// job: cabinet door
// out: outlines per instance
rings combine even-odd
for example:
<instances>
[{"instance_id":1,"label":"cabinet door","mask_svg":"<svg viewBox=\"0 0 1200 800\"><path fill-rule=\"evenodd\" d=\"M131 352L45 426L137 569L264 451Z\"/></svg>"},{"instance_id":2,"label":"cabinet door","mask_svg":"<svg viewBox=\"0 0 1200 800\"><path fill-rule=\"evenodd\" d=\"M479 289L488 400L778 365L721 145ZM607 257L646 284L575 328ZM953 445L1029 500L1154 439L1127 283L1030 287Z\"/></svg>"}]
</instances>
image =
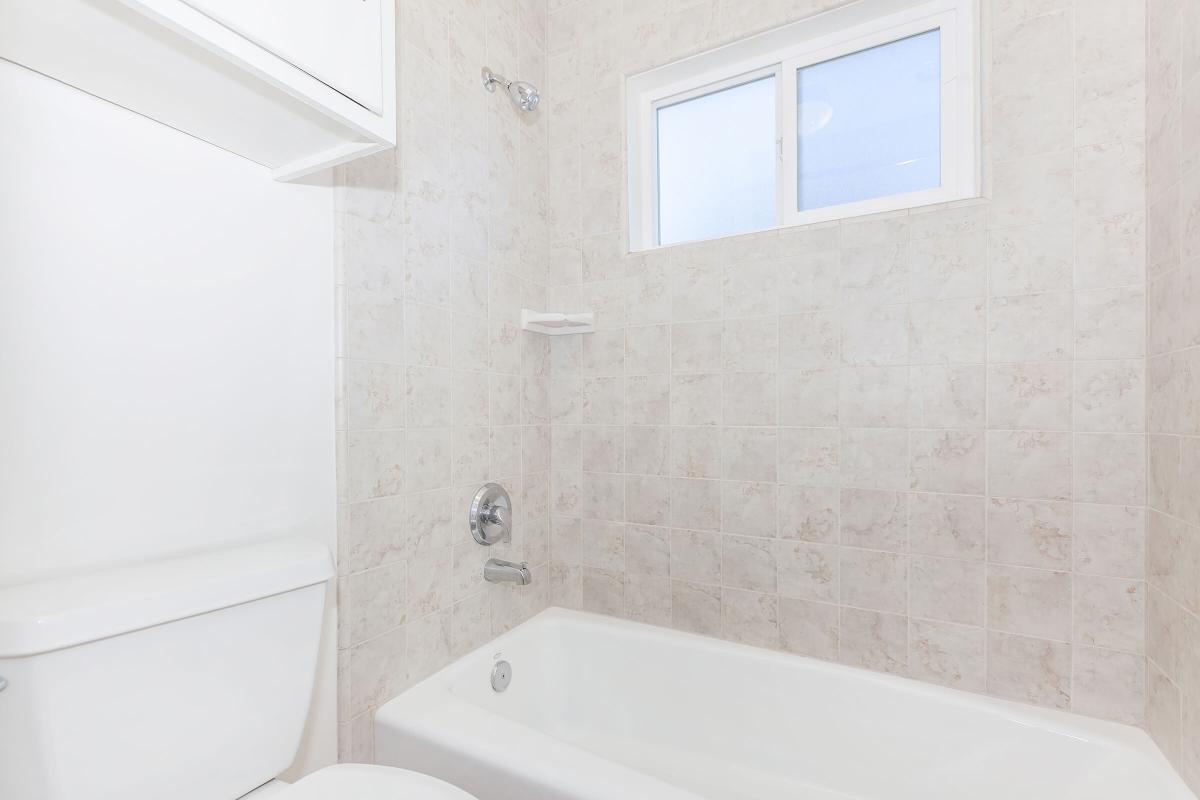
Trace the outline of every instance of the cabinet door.
<instances>
[{"instance_id":1,"label":"cabinet door","mask_svg":"<svg viewBox=\"0 0 1200 800\"><path fill-rule=\"evenodd\" d=\"M184 0L187 4L299 68L363 106L377 113L383 113L381 0Z\"/></svg>"}]
</instances>

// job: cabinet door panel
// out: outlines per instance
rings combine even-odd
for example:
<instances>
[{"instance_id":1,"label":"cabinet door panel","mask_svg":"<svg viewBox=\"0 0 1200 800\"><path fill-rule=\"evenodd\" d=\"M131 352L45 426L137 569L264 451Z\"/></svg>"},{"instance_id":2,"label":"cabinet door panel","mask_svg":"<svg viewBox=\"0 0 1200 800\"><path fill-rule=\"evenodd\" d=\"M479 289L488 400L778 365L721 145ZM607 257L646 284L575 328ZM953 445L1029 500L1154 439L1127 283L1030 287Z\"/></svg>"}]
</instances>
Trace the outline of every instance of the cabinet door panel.
<instances>
[{"instance_id":1,"label":"cabinet door panel","mask_svg":"<svg viewBox=\"0 0 1200 800\"><path fill-rule=\"evenodd\" d=\"M381 0L184 0L187 4L299 68L377 114L383 111Z\"/></svg>"}]
</instances>

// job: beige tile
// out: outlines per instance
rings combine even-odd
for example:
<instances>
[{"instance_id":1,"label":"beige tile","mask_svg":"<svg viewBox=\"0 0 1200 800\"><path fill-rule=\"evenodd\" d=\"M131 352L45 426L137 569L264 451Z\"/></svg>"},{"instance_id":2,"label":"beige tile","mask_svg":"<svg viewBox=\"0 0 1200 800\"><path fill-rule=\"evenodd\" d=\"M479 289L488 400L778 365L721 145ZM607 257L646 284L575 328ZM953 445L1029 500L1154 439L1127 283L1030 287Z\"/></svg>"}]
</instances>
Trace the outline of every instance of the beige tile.
<instances>
[{"instance_id":1,"label":"beige tile","mask_svg":"<svg viewBox=\"0 0 1200 800\"><path fill-rule=\"evenodd\" d=\"M988 232L989 294L994 297L1008 297L1043 292L1068 291L1073 288L1074 255L1071 229L1067 226L1048 224L1034 224Z\"/></svg>"},{"instance_id":2,"label":"beige tile","mask_svg":"<svg viewBox=\"0 0 1200 800\"><path fill-rule=\"evenodd\" d=\"M1145 636L1145 585L1140 581L1076 575L1074 581L1074 641L1085 645L1135 653L1143 653Z\"/></svg>"},{"instance_id":3,"label":"beige tile","mask_svg":"<svg viewBox=\"0 0 1200 800\"><path fill-rule=\"evenodd\" d=\"M646 376L633 376L625 379L626 400L625 407L625 423L631 425L667 425L670 421L670 381L666 375L648 375ZM584 422L588 421L588 403L587 386L585 382L584 413Z\"/></svg>"},{"instance_id":4,"label":"beige tile","mask_svg":"<svg viewBox=\"0 0 1200 800\"><path fill-rule=\"evenodd\" d=\"M350 713L354 716L376 708L403 690L405 677L407 673L405 661L406 643L406 628L399 627L383 635L360 644L351 651L350 679L351 689Z\"/></svg>"},{"instance_id":5,"label":"beige tile","mask_svg":"<svg viewBox=\"0 0 1200 800\"><path fill-rule=\"evenodd\" d=\"M722 535L722 577L723 585L734 588L772 593L776 592L776 568L775 545L773 540L764 538L728 535Z\"/></svg>"},{"instance_id":6,"label":"beige tile","mask_svg":"<svg viewBox=\"0 0 1200 800\"><path fill-rule=\"evenodd\" d=\"M1181 773L1187 783L1193 790L1200 785L1200 744L1197 743L1200 738L1200 708L1194 695L1189 695L1182 703L1183 707L1181 725Z\"/></svg>"},{"instance_id":7,"label":"beige tile","mask_svg":"<svg viewBox=\"0 0 1200 800\"><path fill-rule=\"evenodd\" d=\"M815 368L802 370L785 370L780 372L778 380L779 402L779 425L791 427L824 427L837 425L839 417L839 369Z\"/></svg>"},{"instance_id":8,"label":"beige tile","mask_svg":"<svg viewBox=\"0 0 1200 800\"><path fill-rule=\"evenodd\" d=\"M776 541L775 546L778 591L782 597L813 600L836 603L839 598L839 548L833 545L818 544L798 541Z\"/></svg>"},{"instance_id":9,"label":"beige tile","mask_svg":"<svg viewBox=\"0 0 1200 800\"><path fill-rule=\"evenodd\" d=\"M916 494L909 497L909 541L912 552L938 556L974 559L983 559L985 547L985 498L930 494Z\"/></svg>"},{"instance_id":10,"label":"beige tile","mask_svg":"<svg viewBox=\"0 0 1200 800\"><path fill-rule=\"evenodd\" d=\"M672 461L671 473L678 477L701 478L721 478L721 444L722 430L715 427L672 427L670 449Z\"/></svg>"},{"instance_id":11,"label":"beige tile","mask_svg":"<svg viewBox=\"0 0 1200 800\"><path fill-rule=\"evenodd\" d=\"M825 543L837 543L839 538L839 490L831 487L815 488L798 486L780 485L778 495L778 535L782 538Z\"/></svg>"},{"instance_id":12,"label":"beige tile","mask_svg":"<svg viewBox=\"0 0 1200 800\"><path fill-rule=\"evenodd\" d=\"M816 487L833 487L838 485L840 453L839 430L831 428L782 428L779 432L779 452L778 479L784 483Z\"/></svg>"},{"instance_id":13,"label":"beige tile","mask_svg":"<svg viewBox=\"0 0 1200 800\"><path fill-rule=\"evenodd\" d=\"M581 538L581 563L586 566L595 567L610 571L620 572L625 569L625 526L621 523L587 519L582 521Z\"/></svg>"},{"instance_id":14,"label":"beige tile","mask_svg":"<svg viewBox=\"0 0 1200 800\"><path fill-rule=\"evenodd\" d=\"M624 480L623 476L614 474L585 472L582 477L579 514L586 518L610 521L620 521L625 518Z\"/></svg>"},{"instance_id":15,"label":"beige tile","mask_svg":"<svg viewBox=\"0 0 1200 800\"><path fill-rule=\"evenodd\" d=\"M1074 511L1075 570L1080 573L1139 579L1144 577L1145 546L1145 510L1136 506L1076 505Z\"/></svg>"},{"instance_id":16,"label":"beige tile","mask_svg":"<svg viewBox=\"0 0 1200 800\"><path fill-rule=\"evenodd\" d=\"M844 308L841 320L841 352L843 363L851 365L901 365L908 362L910 333L908 307L904 305L888 305L884 306L853 306ZM808 366L812 364L790 364L790 359L782 358L782 366ZM781 330L781 341L791 341L793 337L785 336Z\"/></svg>"},{"instance_id":17,"label":"beige tile","mask_svg":"<svg viewBox=\"0 0 1200 800\"><path fill-rule=\"evenodd\" d=\"M625 330L598 330L587 336L582 337L581 371L584 376L595 377L608 377L621 376L625 371Z\"/></svg>"},{"instance_id":18,"label":"beige tile","mask_svg":"<svg viewBox=\"0 0 1200 800\"><path fill-rule=\"evenodd\" d=\"M840 260L840 250L828 249L799 256L791 257L776 262L779 308L781 312L817 311L835 307L838 303L838 295ZM806 227L782 231L788 233L812 230ZM837 233L837 226L825 230Z\"/></svg>"},{"instance_id":19,"label":"beige tile","mask_svg":"<svg viewBox=\"0 0 1200 800\"><path fill-rule=\"evenodd\" d=\"M909 495L903 493L853 489L843 489L840 498L840 543L849 546L897 552L907 551L909 530L908 523Z\"/></svg>"},{"instance_id":20,"label":"beige tile","mask_svg":"<svg viewBox=\"0 0 1200 800\"><path fill-rule=\"evenodd\" d=\"M908 672L908 632L906 618L902 616L847 608L842 608L840 621L839 661L847 664L891 673L904 674Z\"/></svg>"},{"instance_id":21,"label":"beige tile","mask_svg":"<svg viewBox=\"0 0 1200 800\"><path fill-rule=\"evenodd\" d=\"M981 298L914 302L909 309L909 361L914 364L970 364L984 362L987 352L987 303Z\"/></svg>"},{"instance_id":22,"label":"beige tile","mask_svg":"<svg viewBox=\"0 0 1200 800\"><path fill-rule=\"evenodd\" d=\"M944 428L975 429L985 427L986 371L983 365L964 366L927 366L911 368L909 376L908 426L918 428Z\"/></svg>"},{"instance_id":23,"label":"beige tile","mask_svg":"<svg viewBox=\"0 0 1200 800\"><path fill-rule=\"evenodd\" d=\"M852 367L839 370L837 391L838 409L836 418L843 426L859 428L895 428L904 426L908 417L909 382L909 370L905 367Z\"/></svg>"},{"instance_id":24,"label":"beige tile","mask_svg":"<svg viewBox=\"0 0 1200 800\"><path fill-rule=\"evenodd\" d=\"M1060 431L1070 429L1072 417L1072 365L1065 363L1025 363L993 365L988 368L988 424L991 429Z\"/></svg>"},{"instance_id":25,"label":"beige tile","mask_svg":"<svg viewBox=\"0 0 1200 800\"><path fill-rule=\"evenodd\" d=\"M644 475L665 475L669 473L670 428L665 426L634 426L625 428L626 468L630 473Z\"/></svg>"},{"instance_id":26,"label":"beige tile","mask_svg":"<svg viewBox=\"0 0 1200 800\"><path fill-rule=\"evenodd\" d=\"M723 421L725 425L746 426L767 426L777 424L778 417L777 400L777 373L773 372L725 374L722 379Z\"/></svg>"},{"instance_id":27,"label":"beige tile","mask_svg":"<svg viewBox=\"0 0 1200 800\"><path fill-rule=\"evenodd\" d=\"M1070 293L1062 292L995 298L990 303L988 315L988 358L995 362L1061 361L1071 358L1074 348L1072 340L1072 297Z\"/></svg>"},{"instance_id":28,"label":"beige tile","mask_svg":"<svg viewBox=\"0 0 1200 800\"><path fill-rule=\"evenodd\" d=\"M1074 498L1081 502L1131 505L1143 502L1146 495L1146 438L1141 435L1109 434L1076 434L1074 445Z\"/></svg>"},{"instance_id":29,"label":"beige tile","mask_svg":"<svg viewBox=\"0 0 1200 800\"><path fill-rule=\"evenodd\" d=\"M1071 608L1072 576L1068 573L995 565L989 565L987 583L988 627L994 630L1040 638L1071 641Z\"/></svg>"},{"instance_id":30,"label":"beige tile","mask_svg":"<svg viewBox=\"0 0 1200 800\"><path fill-rule=\"evenodd\" d=\"M722 465L721 476L727 480L748 481L775 481L777 473L778 436L775 428L745 428L727 427L722 430L720 448Z\"/></svg>"},{"instance_id":31,"label":"beige tile","mask_svg":"<svg viewBox=\"0 0 1200 800\"><path fill-rule=\"evenodd\" d=\"M1060 152L999 163L993 167L993 201L989 209L989 227L995 229L1007 228L1042 223L1066 224L1071 219L1073 203L1073 151L1068 148Z\"/></svg>"},{"instance_id":32,"label":"beige tile","mask_svg":"<svg viewBox=\"0 0 1200 800\"><path fill-rule=\"evenodd\" d=\"M986 456L983 433L974 431L957 431L941 430L933 431L915 430L910 432L910 486L917 491L977 495L984 493Z\"/></svg>"},{"instance_id":33,"label":"beige tile","mask_svg":"<svg viewBox=\"0 0 1200 800\"><path fill-rule=\"evenodd\" d=\"M1071 701L1071 648L1067 644L990 631L988 635L987 664L987 692L1003 698L1060 709L1069 708Z\"/></svg>"},{"instance_id":34,"label":"beige tile","mask_svg":"<svg viewBox=\"0 0 1200 800\"><path fill-rule=\"evenodd\" d=\"M724 481L722 485L722 513L721 528L723 532L762 537L775 537L777 533L777 522L778 518L777 497L778 485L773 482L736 482Z\"/></svg>"},{"instance_id":35,"label":"beige tile","mask_svg":"<svg viewBox=\"0 0 1200 800\"><path fill-rule=\"evenodd\" d=\"M921 620L912 620L909 625L909 668L911 677L953 688L979 692L984 690L986 683L986 632L980 628Z\"/></svg>"},{"instance_id":36,"label":"beige tile","mask_svg":"<svg viewBox=\"0 0 1200 800\"><path fill-rule=\"evenodd\" d=\"M632 375L668 373L671 369L671 326L660 324L629 327L624 330L624 356L626 373Z\"/></svg>"},{"instance_id":37,"label":"beige tile","mask_svg":"<svg viewBox=\"0 0 1200 800\"><path fill-rule=\"evenodd\" d=\"M981 228L961 236L933 236L915 239L910 245L909 297L914 300L982 297L985 293L987 256L985 232Z\"/></svg>"},{"instance_id":38,"label":"beige tile","mask_svg":"<svg viewBox=\"0 0 1200 800\"><path fill-rule=\"evenodd\" d=\"M688 631L709 635L720 635L722 628L722 608L720 587L686 582L672 578L671 585L672 626Z\"/></svg>"},{"instance_id":39,"label":"beige tile","mask_svg":"<svg viewBox=\"0 0 1200 800\"><path fill-rule=\"evenodd\" d=\"M720 322L699 322L678 324L671 326L671 370L676 373L711 373L720 371L721 362L722 328Z\"/></svg>"},{"instance_id":40,"label":"beige tile","mask_svg":"<svg viewBox=\"0 0 1200 800\"><path fill-rule=\"evenodd\" d=\"M994 498L988 502L988 560L997 563L1051 569L1068 570L1071 566L1073 535L1071 503Z\"/></svg>"},{"instance_id":41,"label":"beige tile","mask_svg":"<svg viewBox=\"0 0 1200 800\"><path fill-rule=\"evenodd\" d=\"M1140 287L1105 289L1077 293L1075 299L1075 357L1082 359L1138 358L1145 354L1145 291Z\"/></svg>"},{"instance_id":42,"label":"beige tile","mask_svg":"<svg viewBox=\"0 0 1200 800\"><path fill-rule=\"evenodd\" d=\"M788 652L830 660L836 660L838 653L839 623L839 611L838 606L804 600L781 597L779 607L780 647Z\"/></svg>"},{"instance_id":43,"label":"beige tile","mask_svg":"<svg viewBox=\"0 0 1200 800\"><path fill-rule=\"evenodd\" d=\"M985 623L985 565L979 561L966 561L925 556L913 556L910 565L909 590L909 612L912 616L933 620L981 626Z\"/></svg>"},{"instance_id":44,"label":"beige tile","mask_svg":"<svg viewBox=\"0 0 1200 800\"><path fill-rule=\"evenodd\" d=\"M624 592L626 606L625 614L630 620L658 625L670 625L672 616L671 581L665 575L661 576L634 574L626 574Z\"/></svg>"},{"instance_id":45,"label":"beige tile","mask_svg":"<svg viewBox=\"0 0 1200 800\"><path fill-rule=\"evenodd\" d=\"M663 525L668 524L671 498L670 479L663 477L630 475L625 478L625 517L628 522L652 525Z\"/></svg>"},{"instance_id":46,"label":"beige tile","mask_svg":"<svg viewBox=\"0 0 1200 800\"><path fill-rule=\"evenodd\" d=\"M344 618L339 620L339 637L344 647L354 646L397 627L406 621L407 603L407 563L398 563L350 575L338 584L345 587L339 591L339 599L344 610Z\"/></svg>"},{"instance_id":47,"label":"beige tile","mask_svg":"<svg viewBox=\"0 0 1200 800\"><path fill-rule=\"evenodd\" d=\"M582 382L582 420L583 424L602 425L620 425L624 423L625 411L624 395L626 382L621 378L585 378Z\"/></svg>"},{"instance_id":48,"label":"beige tile","mask_svg":"<svg viewBox=\"0 0 1200 800\"><path fill-rule=\"evenodd\" d=\"M994 495L1038 499L1070 499L1072 495L1072 438L1070 434L1020 431L993 431L988 433L988 490Z\"/></svg>"},{"instance_id":49,"label":"beige tile","mask_svg":"<svg viewBox=\"0 0 1200 800\"><path fill-rule=\"evenodd\" d=\"M722 420L722 375L673 375L670 392L670 419L672 425L719 425Z\"/></svg>"},{"instance_id":50,"label":"beige tile","mask_svg":"<svg viewBox=\"0 0 1200 800\"><path fill-rule=\"evenodd\" d=\"M907 429L848 429L842 428L840 440L840 473L842 486L871 489L903 490L909 488L908 463L909 444Z\"/></svg>"},{"instance_id":51,"label":"beige tile","mask_svg":"<svg viewBox=\"0 0 1200 800\"><path fill-rule=\"evenodd\" d=\"M635 525L628 525L625 529L625 570L627 575L668 576L670 572L671 535L668 528Z\"/></svg>"},{"instance_id":52,"label":"beige tile","mask_svg":"<svg viewBox=\"0 0 1200 800\"><path fill-rule=\"evenodd\" d=\"M408 670L407 681L412 684L422 680L448 664L452 657L452 611L447 608L413 621L407 626L406 657Z\"/></svg>"},{"instance_id":53,"label":"beige tile","mask_svg":"<svg viewBox=\"0 0 1200 800\"><path fill-rule=\"evenodd\" d=\"M1180 763L1181 747L1181 697L1178 687L1173 683L1150 661L1147 665L1147 681L1145 714L1147 730L1157 745L1172 763Z\"/></svg>"},{"instance_id":54,"label":"beige tile","mask_svg":"<svg viewBox=\"0 0 1200 800\"><path fill-rule=\"evenodd\" d=\"M777 370L778 366L778 318L774 316L728 319L723 324L721 338L722 365L725 372L739 372Z\"/></svg>"},{"instance_id":55,"label":"beige tile","mask_svg":"<svg viewBox=\"0 0 1200 800\"><path fill-rule=\"evenodd\" d=\"M784 314L780 316L779 340L782 344L780 349L779 366L782 370L837 366L841 359L841 328L839 314L828 311L799 314Z\"/></svg>"},{"instance_id":56,"label":"beige tile","mask_svg":"<svg viewBox=\"0 0 1200 800\"><path fill-rule=\"evenodd\" d=\"M907 556L887 552L842 548L839 557L840 587L840 599L842 604L862 608L899 614L905 613L908 607L909 560Z\"/></svg>"},{"instance_id":57,"label":"beige tile","mask_svg":"<svg viewBox=\"0 0 1200 800\"><path fill-rule=\"evenodd\" d=\"M587 426L580 429L580 443L582 464L587 471L604 472L623 472L625 467L624 449L625 439L625 429L617 426Z\"/></svg>"},{"instance_id":58,"label":"beige tile","mask_svg":"<svg viewBox=\"0 0 1200 800\"><path fill-rule=\"evenodd\" d=\"M338 563L339 573L344 575L395 562L405 557L409 551L406 525L408 518L405 499L399 496L339 506L338 539Z\"/></svg>"},{"instance_id":59,"label":"beige tile","mask_svg":"<svg viewBox=\"0 0 1200 800\"><path fill-rule=\"evenodd\" d=\"M720 584L722 575L722 538L720 534L700 531L682 530L672 530L670 542L670 574L673 579L711 584Z\"/></svg>"},{"instance_id":60,"label":"beige tile","mask_svg":"<svg viewBox=\"0 0 1200 800\"><path fill-rule=\"evenodd\" d=\"M625 608L624 587L624 576L623 572L584 565L581 570L581 608L586 611L614 616L622 616Z\"/></svg>"},{"instance_id":61,"label":"beige tile","mask_svg":"<svg viewBox=\"0 0 1200 800\"><path fill-rule=\"evenodd\" d=\"M723 302L723 311L726 317L735 317L740 318L774 314L778 312L778 273L777 264L771 260L754 263L733 265L724 269L722 278Z\"/></svg>"},{"instance_id":62,"label":"beige tile","mask_svg":"<svg viewBox=\"0 0 1200 800\"><path fill-rule=\"evenodd\" d=\"M403 430L351 433L346 436L347 490L347 499L353 502L400 494L406 486L406 436Z\"/></svg>"},{"instance_id":63,"label":"beige tile","mask_svg":"<svg viewBox=\"0 0 1200 800\"><path fill-rule=\"evenodd\" d=\"M582 567L577 564L568 564L552 560L550 564L550 580L549 593L550 603L556 606L571 609L582 609ZM488 636L480 636L478 641L479 645L486 643Z\"/></svg>"},{"instance_id":64,"label":"beige tile","mask_svg":"<svg viewBox=\"0 0 1200 800\"><path fill-rule=\"evenodd\" d=\"M1078 362L1075 367L1075 402L1074 425L1076 431L1134 433L1145 429L1145 369L1143 361L1130 361Z\"/></svg>"},{"instance_id":65,"label":"beige tile","mask_svg":"<svg viewBox=\"0 0 1200 800\"><path fill-rule=\"evenodd\" d=\"M722 636L732 641L764 647L778 647L779 639L778 601L777 595L727 588L721 590L721 604Z\"/></svg>"},{"instance_id":66,"label":"beige tile","mask_svg":"<svg viewBox=\"0 0 1200 800\"><path fill-rule=\"evenodd\" d=\"M1142 656L1088 647L1076 646L1073 651L1073 676L1072 711L1105 718L1132 725L1141 725L1145 717L1146 662Z\"/></svg>"},{"instance_id":67,"label":"beige tile","mask_svg":"<svg viewBox=\"0 0 1200 800\"><path fill-rule=\"evenodd\" d=\"M908 300L909 268L907 242L887 242L873 245L844 247L841 252L840 277L840 297L843 308L855 305L900 303Z\"/></svg>"},{"instance_id":68,"label":"beige tile","mask_svg":"<svg viewBox=\"0 0 1200 800\"><path fill-rule=\"evenodd\" d=\"M362 430L400 428L404 426L405 410L404 371L401 367L391 364L352 361L347 364L346 405L347 423L350 430Z\"/></svg>"}]
</instances>

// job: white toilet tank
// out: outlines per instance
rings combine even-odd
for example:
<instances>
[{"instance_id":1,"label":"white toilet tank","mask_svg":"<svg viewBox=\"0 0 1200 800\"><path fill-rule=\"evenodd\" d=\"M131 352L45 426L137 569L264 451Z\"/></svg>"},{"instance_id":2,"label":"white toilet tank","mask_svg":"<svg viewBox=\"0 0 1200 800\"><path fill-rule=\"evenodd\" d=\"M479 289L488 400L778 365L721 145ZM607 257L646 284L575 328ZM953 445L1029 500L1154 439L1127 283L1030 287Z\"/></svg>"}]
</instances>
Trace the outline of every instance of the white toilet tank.
<instances>
[{"instance_id":1,"label":"white toilet tank","mask_svg":"<svg viewBox=\"0 0 1200 800\"><path fill-rule=\"evenodd\" d=\"M334 573L328 550L316 542L289 540L240 547L63 578L0 588L0 678L8 683L0 693L0 797L4 800L232 800L277 776L294 758L310 704L323 614L325 583Z\"/></svg>"}]
</instances>

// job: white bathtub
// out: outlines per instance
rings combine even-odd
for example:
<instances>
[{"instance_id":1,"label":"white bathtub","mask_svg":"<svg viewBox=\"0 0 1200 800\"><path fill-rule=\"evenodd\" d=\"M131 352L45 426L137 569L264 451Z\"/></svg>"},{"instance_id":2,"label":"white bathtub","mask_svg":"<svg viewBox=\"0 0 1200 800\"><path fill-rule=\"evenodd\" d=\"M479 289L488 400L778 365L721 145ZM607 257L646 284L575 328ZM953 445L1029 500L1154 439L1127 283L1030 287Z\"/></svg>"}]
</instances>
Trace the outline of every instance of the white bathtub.
<instances>
[{"instance_id":1,"label":"white bathtub","mask_svg":"<svg viewBox=\"0 0 1200 800\"><path fill-rule=\"evenodd\" d=\"M376 762L426 772L458 785L483 800L834 800L1195 800L1142 730L1061 712L1047 711L884 675L589 614L550 609L383 705L376 716ZM513 681L504 693L493 692L490 679L494 659L510 661Z\"/></svg>"}]
</instances>

